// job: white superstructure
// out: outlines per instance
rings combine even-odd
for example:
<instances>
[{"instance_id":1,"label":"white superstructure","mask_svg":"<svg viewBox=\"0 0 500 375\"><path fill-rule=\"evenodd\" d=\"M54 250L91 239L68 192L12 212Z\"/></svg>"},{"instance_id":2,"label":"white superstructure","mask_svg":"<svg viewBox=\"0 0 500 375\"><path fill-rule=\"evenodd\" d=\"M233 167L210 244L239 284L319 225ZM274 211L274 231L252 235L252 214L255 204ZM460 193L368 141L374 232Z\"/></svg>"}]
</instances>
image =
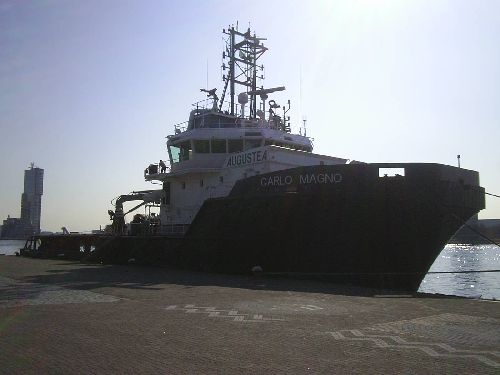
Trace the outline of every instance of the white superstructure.
<instances>
[{"instance_id":1,"label":"white superstructure","mask_svg":"<svg viewBox=\"0 0 500 375\"><path fill-rule=\"evenodd\" d=\"M191 223L202 204L207 198L223 197L229 194L236 181L252 176L296 167L325 164L345 164L347 160L334 157L312 154L312 141L307 137L276 129L272 120L259 120L253 121L239 117L230 116L213 111L206 111L192 117L186 129L168 137L167 145L171 167L163 171L155 164L145 170L145 179L149 181L157 180L162 182L165 195L160 208L160 217L162 232L183 230Z\"/></svg>"},{"instance_id":2,"label":"white superstructure","mask_svg":"<svg viewBox=\"0 0 500 375\"><path fill-rule=\"evenodd\" d=\"M257 80L264 77L260 73L264 67L256 62L267 49L262 43L263 39L251 34L250 30L242 33L231 27L223 31L227 36L227 44L223 56L226 60L222 66L225 84L220 102L215 89L209 90L201 89L210 99L195 104L184 129L176 125L174 135L168 136L167 146L170 164L168 168L162 160L159 164L150 164L143 175L147 181L160 181L164 189L156 191L134 192L130 195L121 196L117 201L116 212L110 211L110 217L114 219L115 232L122 233L124 229L124 215L122 203L128 200L143 200L144 204L151 203L160 205L160 215L154 217L155 233L184 233L197 214L204 201L208 199L227 196L238 180L257 175L302 166L345 164L347 159L312 154L313 145L310 138L301 134L292 134L287 113L290 108L290 102L282 107L273 100L268 101L269 95L286 88L280 87L266 89L257 87ZM236 94L235 85L243 89L240 93ZM155 198L162 194L161 201ZM228 91L228 102L224 101ZM274 181L263 181L268 184Z\"/></svg>"}]
</instances>

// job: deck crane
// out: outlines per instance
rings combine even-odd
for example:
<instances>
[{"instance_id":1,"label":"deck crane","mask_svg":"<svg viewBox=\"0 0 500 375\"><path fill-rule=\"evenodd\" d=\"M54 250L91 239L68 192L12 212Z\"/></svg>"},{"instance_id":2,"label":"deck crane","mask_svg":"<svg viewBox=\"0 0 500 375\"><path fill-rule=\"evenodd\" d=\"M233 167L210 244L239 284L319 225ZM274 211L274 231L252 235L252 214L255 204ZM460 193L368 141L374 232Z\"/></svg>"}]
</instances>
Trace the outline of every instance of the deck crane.
<instances>
[{"instance_id":1,"label":"deck crane","mask_svg":"<svg viewBox=\"0 0 500 375\"><path fill-rule=\"evenodd\" d=\"M115 211L108 210L108 213L112 222L112 230L114 234L124 234L126 226L125 225L125 215L149 203L160 204L164 194L164 190L147 190L145 191L136 191L117 197L114 204L115 206ZM123 208L123 203L131 201L143 201L131 209L124 213Z\"/></svg>"}]
</instances>

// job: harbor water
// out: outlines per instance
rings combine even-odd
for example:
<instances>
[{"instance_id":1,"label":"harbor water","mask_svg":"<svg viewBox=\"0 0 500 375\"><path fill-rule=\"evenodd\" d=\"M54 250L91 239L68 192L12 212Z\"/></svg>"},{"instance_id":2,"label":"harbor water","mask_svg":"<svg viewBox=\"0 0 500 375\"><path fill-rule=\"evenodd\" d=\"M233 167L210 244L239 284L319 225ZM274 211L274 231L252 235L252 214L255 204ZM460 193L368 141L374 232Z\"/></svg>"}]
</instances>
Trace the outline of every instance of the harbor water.
<instances>
[{"instance_id":1,"label":"harbor water","mask_svg":"<svg viewBox=\"0 0 500 375\"><path fill-rule=\"evenodd\" d=\"M0 255L15 255L15 252L17 252L24 246L25 240L10 240L0 239Z\"/></svg>"},{"instance_id":2,"label":"harbor water","mask_svg":"<svg viewBox=\"0 0 500 375\"><path fill-rule=\"evenodd\" d=\"M500 300L500 254L500 247L493 245L470 245L450 244L445 246L421 284L419 292L434 293L467 297ZM25 240L0 240L0 255L14 255L24 244Z\"/></svg>"},{"instance_id":3,"label":"harbor water","mask_svg":"<svg viewBox=\"0 0 500 375\"><path fill-rule=\"evenodd\" d=\"M500 299L500 247L493 245L473 245L447 244L433 264L420 286L419 292L434 293L488 299Z\"/></svg>"}]
</instances>

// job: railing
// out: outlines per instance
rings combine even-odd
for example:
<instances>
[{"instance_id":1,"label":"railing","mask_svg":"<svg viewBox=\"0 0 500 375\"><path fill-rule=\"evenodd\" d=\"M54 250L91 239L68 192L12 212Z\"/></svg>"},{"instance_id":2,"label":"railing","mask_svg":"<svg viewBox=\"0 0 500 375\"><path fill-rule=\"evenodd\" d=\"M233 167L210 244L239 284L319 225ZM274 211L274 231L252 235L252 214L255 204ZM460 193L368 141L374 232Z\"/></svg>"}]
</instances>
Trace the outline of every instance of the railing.
<instances>
[{"instance_id":1,"label":"railing","mask_svg":"<svg viewBox=\"0 0 500 375\"><path fill-rule=\"evenodd\" d=\"M253 117L251 118L248 113L243 116L240 115L242 106L238 103L234 103L235 107L235 113L234 111L235 121L226 123L219 121L218 126L204 126L202 127L215 128L262 128L282 130L287 133L291 133L291 130L289 121L285 121L287 117L281 117L277 112L275 113L276 117L274 118L267 113L264 114L265 118ZM213 101L214 100L209 98L193 103L192 106L199 110L214 110ZM185 121L174 125L174 134L166 137L170 139L176 135L182 133L187 130L186 124L189 122ZM229 115L229 111L220 109L220 102L219 104L216 108L216 112ZM229 108L230 102L228 101L224 101L224 108ZM200 127L193 124L195 128ZM250 107L246 109L250 112Z\"/></svg>"},{"instance_id":2,"label":"railing","mask_svg":"<svg viewBox=\"0 0 500 375\"><path fill-rule=\"evenodd\" d=\"M208 98L210 99L204 99L196 102L192 104L192 106L198 109L209 109L213 108L213 99L212 99Z\"/></svg>"},{"instance_id":3,"label":"railing","mask_svg":"<svg viewBox=\"0 0 500 375\"><path fill-rule=\"evenodd\" d=\"M250 118L249 113L242 117L241 114L241 104L235 103L234 104L235 107L234 116L239 119L240 123L240 127L256 127L256 120L259 120L254 118ZM193 102L192 106L200 110L213 109L213 99L208 98L194 103ZM217 111L224 114L229 115L230 101L225 100L222 107L220 106L220 102L218 102ZM245 113L250 111L249 105L245 105L246 109ZM264 124L268 122L268 120L264 120ZM222 108L226 108L225 110Z\"/></svg>"},{"instance_id":4,"label":"railing","mask_svg":"<svg viewBox=\"0 0 500 375\"><path fill-rule=\"evenodd\" d=\"M136 223L132 222L130 224L130 229L128 234L133 236L142 235L159 235L160 225L158 221L147 221L145 222Z\"/></svg>"},{"instance_id":5,"label":"railing","mask_svg":"<svg viewBox=\"0 0 500 375\"><path fill-rule=\"evenodd\" d=\"M141 223L131 223L127 235L134 236L161 236L168 235L183 236L187 231L190 225L186 224L161 224L158 222L145 222Z\"/></svg>"},{"instance_id":6,"label":"railing","mask_svg":"<svg viewBox=\"0 0 500 375\"><path fill-rule=\"evenodd\" d=\"M184 124L188 124L188 121L185 121L174 125L174 131L175 135L179 134L187 130L187 125ZM171 139L172 135L170 135L166 137Z\"/></svg>"},{"instance_id":7,"label":"railing","mask_svg":"<svg viewBox=\"0 0 500 375\"><path fill-rule=\"evenodd\" d=\"M186 224L162 224L161 226L160 233L166 235L184 235L187 231L190 225Z\"/></svg>"},{"instance_id":8,"label":"railing","mask_svg":"<svg viewBox=\"0 0 500 375\"><path fill-rule=\"evenodd\" d=\"M165 165L165 167L166 168L162 169L159 163L155 163L157 164L149 164L149 165L144 171L144 176L145 178L148 176L160 174L169 173L170 171L170 166Z\"/></svg>"}]
</instances>

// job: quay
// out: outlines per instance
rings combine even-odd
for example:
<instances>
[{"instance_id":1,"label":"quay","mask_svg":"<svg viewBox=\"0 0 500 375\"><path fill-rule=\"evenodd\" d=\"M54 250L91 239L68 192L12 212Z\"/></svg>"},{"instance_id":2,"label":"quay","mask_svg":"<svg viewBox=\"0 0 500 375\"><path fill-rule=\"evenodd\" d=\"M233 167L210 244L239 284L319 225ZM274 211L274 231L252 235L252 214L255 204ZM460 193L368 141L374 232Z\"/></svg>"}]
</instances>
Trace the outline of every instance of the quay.
<instances>
[{"instance_id":1,"label":"quay","mask_svg":"<svg viewBox=\"0 0 500 375\"><path fill-rule=\"evenodd\" d=\"M498 374L500 370L500 306L499 302L418 294L404 295L378 290L355 288L314 281L256 276L237 276L181 271L167 268L92 264L59 259L55 260L5 256L0 258L0 373L10 374L77 373L139 373L143 374L170 373L176 374L271 373L317 374L368 373L382 374L395 373L427 374L432 373L467 373Z\"/></svg>"}]
</instances>

